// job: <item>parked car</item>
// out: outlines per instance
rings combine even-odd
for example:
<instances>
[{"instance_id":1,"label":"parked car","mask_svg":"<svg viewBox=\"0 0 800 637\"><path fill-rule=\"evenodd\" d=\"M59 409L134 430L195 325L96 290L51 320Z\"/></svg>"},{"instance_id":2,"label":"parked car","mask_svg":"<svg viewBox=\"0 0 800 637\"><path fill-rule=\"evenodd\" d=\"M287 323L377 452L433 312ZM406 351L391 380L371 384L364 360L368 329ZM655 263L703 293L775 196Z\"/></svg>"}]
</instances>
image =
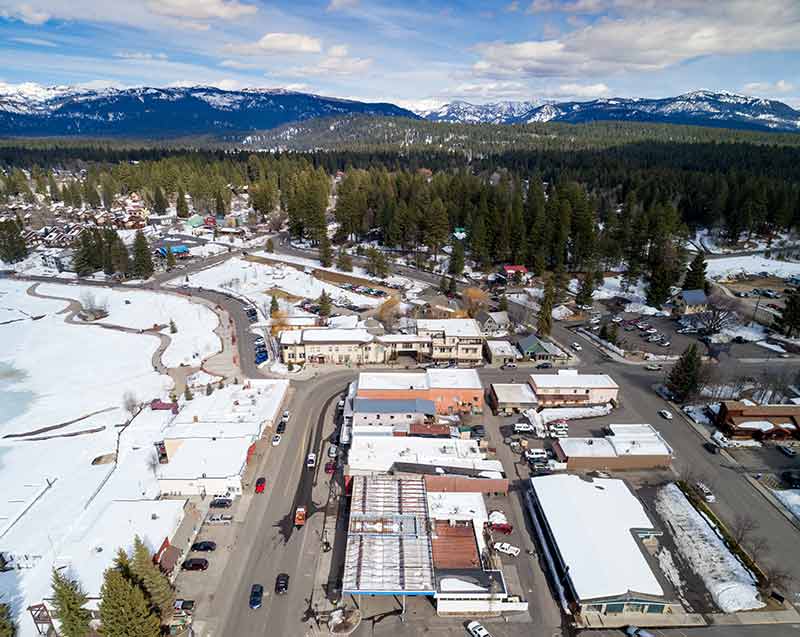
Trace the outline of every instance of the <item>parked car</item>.
<instances>
[{"instance_id":1,"label":"parked car","mask_svg":"<svg viewBox=\"0 0 800 637\"><path fill-rule=\"evenodd\" d=\"M307 457L306 463L306 467L309 468L314 468L316 465L316 454L314 453L309 453Z\"/></svg>"},{"instance_id":2,"label":"parked car","mask_svg":"<svg viewBox=\"0 0 800 637\"><path fill-rule=\"evenodd\" d=\"M331 474L335 473L336 467L336 462L334 461L330 461L325 464L324 470L326 474Z\"/></svg>"},{"instance_id":3,"label":"parked car","mask_svg":"<svg viewBox=\"0 0 800 637\"><path fill-rule=\"evenodd\" d=\"M211 552L215 551L216 547L216 543L212 541L201 541L193 544L192 545L190 550L198 552Z\"/></svg>"},{"instance_id":4,"label":"parked car","mask_svg":"<svg viewBox=\"0 0 800 637\"><path fill-rule=\"evenodd\" d=\"M665 409L658 410L658 414L662 417L667 420L671 420L673 419L673 415L672 414L669 410Z\"/></svg>"},{"instance_id":5,"label":"parked car","mask_svg":"<svg viewBox=\"0 0 800 637\"><path fill-rule=\"evenodd\" d=\"M285 432L286 428L286 422L282 421L280 421L277 426L276 429L276 433L281 434Z\"/></svg>"},{"instance_id":6,"label":"parked car","mask_svg":"<svg viewBox=\"0 0 800 637\"><path fill-rule=\"evenodd\" d=\"M268 360L268 355L266 351L258 351L255 355L254 361L256 365L260 365Z\"/></svg>"},{"instance_id":7,"label":"parked car","mask_svg":"<svg viewBox=\"0 0 800 637\"><path fill-rule=\"evenodd\" d=\"M649 371L660 371L663 369L662 365L652 363L645 366L645 369Z\"/></svg>"},{"instance_id":8,"label":"parked car","mask_svg":"<svg viewBox=\"0 0 800 637\"><path fill-rule=\"evenodd\" d=\"M638 627L633 625L629 625L624 629L625 633L628 637L655 637L654 634L647 630Z\"/></svg>"},{"instance_id":9,"label":"parked car","mask_svg":"<svg viewBox=\"0 0 800 637\"><path fill-rule=\"evenodd\" d=\"M797 451L793 448L789 446L785 445L778 445L777 447L780 452L789 457L793 457L797 456Z\"/></svg>"},{"instance_id":10,"label":"parked car","mask_svg":"<svg viewBox=\"0 0 800 637\"><path fill-rule=\"evenodd\" d=\"M789 470L781 473L781 480L791 488L800 488L800 470Z\"/></svg>"},{"instance_id":11,"label":"parked car","mask_svg":"<svg viewBox=\"0 0 800 637\"><path fill-rule=\"evenodd\" d=\"M491 635L485 627L477 621L472 621L468 623L466 628L471 637L491 637Z\"/></svg>"},{"instance_id":12,"label":"parked car","mask_svg":"<svg viewBox=\"0 0 800 637\"><path fill-rule=\"evenodd\" d=\"M476 439L480 439L486 437L486 431L484 425L476 425L471 427L471 437Z\"/></svg>"},{"instance_id":13,"label":"parked car","mask_svg":"<svg viewBox=\"0 0 800 637\"><path fill-rule=\"evenodd\" d=\"M331 458L336 458L338 453L338 448L335 444L331 444L328 449L328 457Z\"/></svg>"},{"instance_id":14,"label":"parked car","mask_svg":"<svg viewBox=\"0 0 800 637\"><path fill-rule=\"evenodd\" d=\"M264 492L266 484L266 480L264 477L260 477L256 480L255 487L255 493L260 494Z\"/></svg>"},{"instance_id":15,"label":"parked car","mask_svg":"<svg viewBox=\"0 0 800 637\"><path fill-rule=\"evenodd\" d=\"M232 500L229 498L215 498L210 501L209 508L230 508L232 505Z\"/></svg>"},{"instance_id":16,"label":"parked car","mask_svg":"<svg viewBox=\"0 0 800 637\"><path fill-rule=\"evenodd\" d=\"M549 362L543 362L536 365L536 369L551 369L553 368L553 364Z\"/></svg>"},{"instance_id":17,"label":"parked car","mask_svg":"<svg viewBox=\"0 0 800 637\"><path fill-rule=\"evenodd\" d=\"M229 525L233 522L233 516L229 514L216 514L208 517L206 521L210 524Z\"/></svg>"},{"instance_id":18,"label":"parked car","mask_svg":"<svg viewBox=\"0 0 800 637\"><path fill-rule=\"evenodd\" d=\"M276 577L275 588L275 593L280 595L288 592L289 586L289 575L285 573L281 573Z\"/></svg>"},{"instance_id":19,"label":"parked car","mask_svg":"<svg viewBox=\"0 0 800 637\"><path fill-rule=\"evenodd\" d=\"M506 542L501 542L493 544L493 548L497 551L504 554L511 556L516 557L520 554L520 549Z\"/></svg>"},{"instance_id":20,"label":"parked car","mask_svg":"<svg viewBox=\"0 0 800 637\"><path fill-rule=\"evenodd\" d=\"M272 437L271 444L273 446L277 446L280 444L282 437L280 434L276 434Z\"/></svg>"},{"instance_id":21,"label":"parked car","mask_svg":"<svg viewBox=\"0 0 800 637\"><path fill-rule=\"evenodd\" d=\"M575 342L574 342L569 346L575 351L582 351L582 347L579 343Z\"/></svg>"},{"instance_id":22,"label":"parked car","mask_svg":"<svg viewBox=\"0 0 800 637\"><path fill-rule=\"evenodd\" d=\"M695 488L697 491L705 501L711 503L715 502L715 497L713 493L708 486L702 482L698 482L695 484Z\"/></svg>"},{"instance_id":23,"label":"parked car","mask_svg":"<svg viewBox=\"0 0 800 637\"><path fill-rule=\"evenodd\" d=\"M282 415L281 420L286 422L287 424L289 420L291 415L291 414L289 410L285 410Z\"/></svg>"},{"instance_id":24,"label":"parked car","mask_svg":"<svg viewBox=\"0 0 800 637\"><path fill-rule=\"evenodd\" d=\"M495 531L505 535L510 535L513 531L513 526L508 523L490 523L489 528L493 531Z\"/></svg>"},{"instance_id":25,"label":"parked car","mask_svg":"<svg viewBox=\"0 0 800 637\"><path fill-rule=\"evenodd\" d=\"M207 559L201 558L191 558L184 561L181 566L182 570L191 571L203 571L207 570L209 564Z\"/></svg>"},{"instance_id":26,"label":"parked car","mask_svg":"<svg viewBox=\"0 0 800 637\"><path fill-rule=\"evenodd\" d=\"M657 344L661 347L665 347L666 348L671 346L671 342L668 340L660 340L662 341Z\"/></svg>"},{"instance_id":27,"label":"parked car","mask_svg":"<svg viewBox=\"0 0 800 637\"><path fill-rule=\"evenodd\" d=\"M719 453L719 447L718 445L710 441L708 442L703 443L703 447L710 453L714 455Z\"/></svg>"},{"instance_id":28,"label":"parked car","mask_svg":"<svg viewBox=\"0 0 800 637\"><path fill-rule=\"evenodd\" d=\"M249 605L251 609L256 609L260 608L262 604L263 594L263 586L258 584L254 584L251 588L249 601Z\"/></svg>"},{"instance_id":29,"label":"parked car","mask_svg":"<svg viewBox=\"0 0 800 637\"><path fill-rule=\"evenodd\" d=\"M510 362L509 362L502 365L501 365L500 369L503 370L511 369L515 369L518 367L516 363Z\"/></svg>"}]
</instances>

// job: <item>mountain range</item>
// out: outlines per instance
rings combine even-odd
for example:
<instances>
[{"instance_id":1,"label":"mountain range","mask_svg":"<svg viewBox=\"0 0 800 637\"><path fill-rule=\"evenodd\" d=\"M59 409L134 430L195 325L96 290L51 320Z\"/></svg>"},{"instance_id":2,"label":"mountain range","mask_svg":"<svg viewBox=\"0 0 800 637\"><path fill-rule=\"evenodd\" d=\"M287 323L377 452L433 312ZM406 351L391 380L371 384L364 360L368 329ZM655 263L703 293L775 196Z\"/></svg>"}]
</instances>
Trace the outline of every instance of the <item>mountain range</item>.
<instances>
[{"instance_id":1,"label":"mountain range","mask_svg":"<svg viewBox=\"0 0 800 637\"><path fill-rule=\"evenodd\" d=\"M560 102L529 101L476 104L456 100L435 110L416 113L389 103L369 103L278 89L247 89L234 91L205 86L160 88L94 89L65 86L44 87L34 84L9 85L0 83L0 136L110 136L140 138L163 138L196 135L223 137L229 134L274 129L284 125L318 118L360 115L400 117L438 122L477 124L516 124L546 122L582 123L596 121L654 122L744 129L800 132L800 112L781 102L723 92L698 91L663 99L621 98Z\"/></svg>"},{"instance_id":2,"label":"mountain range","mask_svg":"<svg viewBox=\"0 0 800 637\"><path fill-rule=\"evenodd\" d=\"M420 112L421 116L430 121L441 121L455 123L475 123L516 124L546 122L582 123L594 121L618 121L666 123L760 130L800 131L800 112L781 102L726 92L715 92L700 90L673 97L657 99L631 98L605 98L582 102L575 101L559 102L501 102L477 105L461 101L450 102L437 109Z\"/></svg>"}]
</instances>

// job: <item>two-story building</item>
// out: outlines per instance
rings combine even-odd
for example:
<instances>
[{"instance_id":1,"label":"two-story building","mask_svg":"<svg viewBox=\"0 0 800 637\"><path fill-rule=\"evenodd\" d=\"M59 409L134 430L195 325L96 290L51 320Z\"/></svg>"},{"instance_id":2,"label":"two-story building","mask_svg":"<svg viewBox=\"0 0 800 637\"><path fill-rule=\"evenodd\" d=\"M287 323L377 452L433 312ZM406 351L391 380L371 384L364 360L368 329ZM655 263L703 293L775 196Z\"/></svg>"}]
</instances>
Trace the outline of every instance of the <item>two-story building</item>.
<instances>
[{"instance_id":1,"label":"two-story building","mask_svg":"<svg viewBox=\"0 0 800 637\"><path fill-rule=\"evenodd\" d=\"M557 374L531 374L529 383L535 394L540 407L567 406L585 406L606 404L610 402L616 402L618 398L619 386L611 377L605 374L579 374L577 370L558 370Z\"/></svg>"},{"instance_id":2,"label":"two-story building","mask_svg":"<svg viewBox=\"0 0 800 637\"><path fill-rule=\"evenodd\" d=\"M458 318L460 319L418 319L416 327L417 336L427 336L431 338L431 345L430 358L434 361L449 361L461 364L480 364L482 360L483 338L479 325L474 319Z\"/></svg>"}]
</instances>

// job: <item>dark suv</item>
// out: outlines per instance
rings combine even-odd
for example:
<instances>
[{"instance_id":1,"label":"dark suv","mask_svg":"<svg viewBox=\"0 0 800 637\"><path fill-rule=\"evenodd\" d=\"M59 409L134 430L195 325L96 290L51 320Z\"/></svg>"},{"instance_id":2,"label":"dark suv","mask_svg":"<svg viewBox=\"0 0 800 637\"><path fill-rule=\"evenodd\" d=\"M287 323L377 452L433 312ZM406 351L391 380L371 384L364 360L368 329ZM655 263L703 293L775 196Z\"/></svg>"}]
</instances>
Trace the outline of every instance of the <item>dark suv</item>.
<instances>
[{"instance_id":1,"label":"dark suv","mask_svg":"<svg viewBox=\"0 0 800 637\"><path fill-rule=\"evenodd\" d=\"M250 609L256 609L260 608L262 604L263 594L263 586L258 584L254 584L251 588L249 603Z\"/></svg>"},{"instance_id":2,"label":"dark suv","mask_svg":"<svg viewBox=\"0 0 800 637\"><path fill-rule=\"evenodd\" d=\"M282 573L277 576L275 586L275 594L284 594L288 591L289 583L289 575L285 573Z\"/></svg>"},{"instance_id":3,"label":"dark suv","mask_svg":"<svg viewBox=\"0 0 800 637\"><path fill-rule=\"evenodd\" d=\"M202 552L208 552L215 551L216 547L216 543L212 541L201 541L194 543L191 547L191 551Z\"/></svg>"},{"instance_id":4,"label":"dark suv","mask_svg":"<svg viewBox=\"0 0 800 637\"><path fill-rule=\"evenodd\" d=\"M209 508L230 508L232 505L232 500L229 498L215 498L210 501Z\"/></svg>"},{"instance_id":5,"label":"dark suv","mask_svg":"<svg viewBox=\"0 0 800 637\"><path fill-rule=\"evenodd\" d=\"M191 558L183 561L181 568L188 571L203 571L207 570L208 566L208 560L201 558Z\"/></svg>"}]
</instances>

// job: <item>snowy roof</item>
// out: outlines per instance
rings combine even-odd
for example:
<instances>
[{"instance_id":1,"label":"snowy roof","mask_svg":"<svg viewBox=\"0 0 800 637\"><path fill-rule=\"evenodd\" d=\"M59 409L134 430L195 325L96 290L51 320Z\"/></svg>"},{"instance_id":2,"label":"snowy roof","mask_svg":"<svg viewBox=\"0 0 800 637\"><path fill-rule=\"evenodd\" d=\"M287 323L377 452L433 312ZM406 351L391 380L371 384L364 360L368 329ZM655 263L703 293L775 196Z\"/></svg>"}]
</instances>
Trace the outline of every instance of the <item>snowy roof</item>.
<instances>
[{"instance_id":1,"label":"snowy roof","mask_svg":"<svg viewBox=\"0 0 800 637\"><path fill-rule=\"evenodd\" d=\"M490 340L485 343L493 355L498 356L506 356L517 357L517 351L509 341L499 340Z\"/></svg>"},{"instance_id":2,"label":"snowy roof","mask_svg":"<svg viewBox=\"0 0 800 637\"><path fill-rule=\"evenodd\" d=\"M442 332L448 337L456 337L479 338L481 335L480 327L474 319L457 318L455 319L417 319L417 332Z\"/></svg>"},{"instance_id":3,"label":"snowy roof","mask_svg":"<svg viewBox=\"0 0 800 637\"><path fill-rule=\"evenodd\" d=\"M369 342L373 340L373 336L365 329L328 328L326 329L316 329L302 330L302 341L306 343L323 342L321 343L336 342Z\"/></svg>"},{"instance_id":4,"label":"snowy roof","mask_svg":"<svg viewBox=\"0 0 800 637\"><path fill-rule=\"evenodd\" d=\"M483 387L476 369L454 369L429 369L426 371L430 388L483 389Z\"/></svg>"},{"instance_id":5,"label":"snowy roof","mask_svg":"<svg viewBox=\"0 0 800 637\"><path fill-rule=\"evenodd\" d=\"M386 334L388 335L378 336L378 341L386 343L431 343L431 336L424 336L413 334Z\"/></svg>"},{"instance_id":6,"label":"snowy roof","mask_svg":"<svg viewBox=\"0 0 800 637\"><path fill-rule=\"evenodd\" d=\"M489 520L484 500L483 494L476 492L432 492L428 491L427 498L429 516L433 519L458 520L475 520L478 528L483 528L483 522Z\"/></svg>"},{"instance_id":7,"label":"snowy roof","mask_svg":"<svg viewBox=\"0 0 800 637\"><path fill-rule=\"evenodd\" d=\"M136 500L108 502L93 515L84 517L59 549L54 566L58 568L68 566L70 574L79 580L88 596L93 597L99 596L105 570L112 565L118 549L122 548L128 551L132 549L134 536L138 535L152 552L156 553L165 539L172 540L184 516L185 500Z\"/></svg>"},{"instance_id":8,"label":"snowy roof","mask_svg":"<svg viewBox=\"0 0 800 637\"><path fill-rule=\"evenodd\" d=\"M547 388L552 389L565 388L608 389L618 389L617 383L609 376L605 374L579 374L577 370L558 370L557 374L531 374L530 376L534 389Z\"/></svg>"},{"instance_id":9,"label":"snowy roof","mask_svg":"<svg viewBox=\"0 0 800 637\"><path fill-rule=\"evenodd\" d=\"M499 403L509 403L532 404L537 403L537 398L529 384L510 384L496 383L491 386Z\"/></svg>"},{"instance_id":10,"label":"snowy roof","mask_svg":"<svg viewBox=\"0 0 800 637\"><path fill-rule=\"evenodd\" d=\"M425 372L414 372L410 373L400 372L363 372L359 374L358 385L358 390L393 390L424 389L428 389L428 378Z\"/></svg>"},{"instance_id":11,"label":"snowy roof","mask_svg":"<svg viewBox=\"0 0 800 637\"><path fill-rule=\"evenodd\" d=\"M588 457L604 457L602 458L614 457L616 454L612 445L607 438L602 437L598 438L582 438L571 437L559 439L557 443L567 458Z\"/></svg>"},{"instance_id":12,"label":"snowy roof","mask_svg":"<svg viewBox=\"0 0 800 637\"><path fill-rule=\"evenodd\" d=\"M355 314L353 315L345 315L328 318L327 324L329 328L336 328L353 329L358 326L359 316Z\"/></svg>"},{"instance_id":13,"label":"snowy roof","mask_svg":"<svg viewBox=\"0 0 800 637\"><path fill-rule=\"evenodd\" d=\"M687 305L694 306L708 304L708 299L704 291L699 289L695 289L693 290L683 290L679 295Z\"/></svg>"},{"instance_id":14,"label":"snowy roof","mask_svg":"<svg viewBox=\"0 0 800 637\"><path fill-rule=\"evenodd\" d=\"M432 414L436 413L434 401L421 399L377 399L355 398L353 408L354 413L377 413L381 414L398 413L411 413Z\"/></svg>"},{"instance_id":15,"label":"snowy roof","mask_svg":"<svg viewBox=\"0 0 800 637\"><path fill-rule=\"evenodd\" d=\"M642 548L635 538L635 530L652 530L653 526L643 506L621 479L585 479L576 475L556 474L531 478L531 484L547 521L576 592L581 601L622 596L629 592L660 596L665 593L647 562Z\"/></svg>"},{"instance_id":16,"label":"snowy roof","mask_svg":"<svg viewBox=\"0 0 800 637\"><path fill-rule=\"evenodd\" d=\"M296 345L302 343L303 330L284 330L280 332L280 336L279 338L281 345Z\"/></svg>"},{"instance_id":17,"label":"snowy roof","mask_svg":"<svg viewBox=\"0 0 800 637\"><path fill-rule=\"evenodd\" d=\"M181 441L180 445L172 454L168 463L159 465L157 470L158 478L167 480L174 479L196 479L204 476L209 478L222 477L229 477L241 474L246 463L248 449L252 442L250 437L216 439L204 438L188 438Z\"/></svg>"},{"instance_id":18,"label":"snowy roof","mask_svg":"<svg viewBox=\"0 0 800 637\"><path fill-rule=\"evenodd\" d=\"M648 424L609 424L608 429L614 434L607 438L618 456L631 455L649 455L657 456L672 455L672 450L658 431Z\"/></svg>"}]
</instances>

